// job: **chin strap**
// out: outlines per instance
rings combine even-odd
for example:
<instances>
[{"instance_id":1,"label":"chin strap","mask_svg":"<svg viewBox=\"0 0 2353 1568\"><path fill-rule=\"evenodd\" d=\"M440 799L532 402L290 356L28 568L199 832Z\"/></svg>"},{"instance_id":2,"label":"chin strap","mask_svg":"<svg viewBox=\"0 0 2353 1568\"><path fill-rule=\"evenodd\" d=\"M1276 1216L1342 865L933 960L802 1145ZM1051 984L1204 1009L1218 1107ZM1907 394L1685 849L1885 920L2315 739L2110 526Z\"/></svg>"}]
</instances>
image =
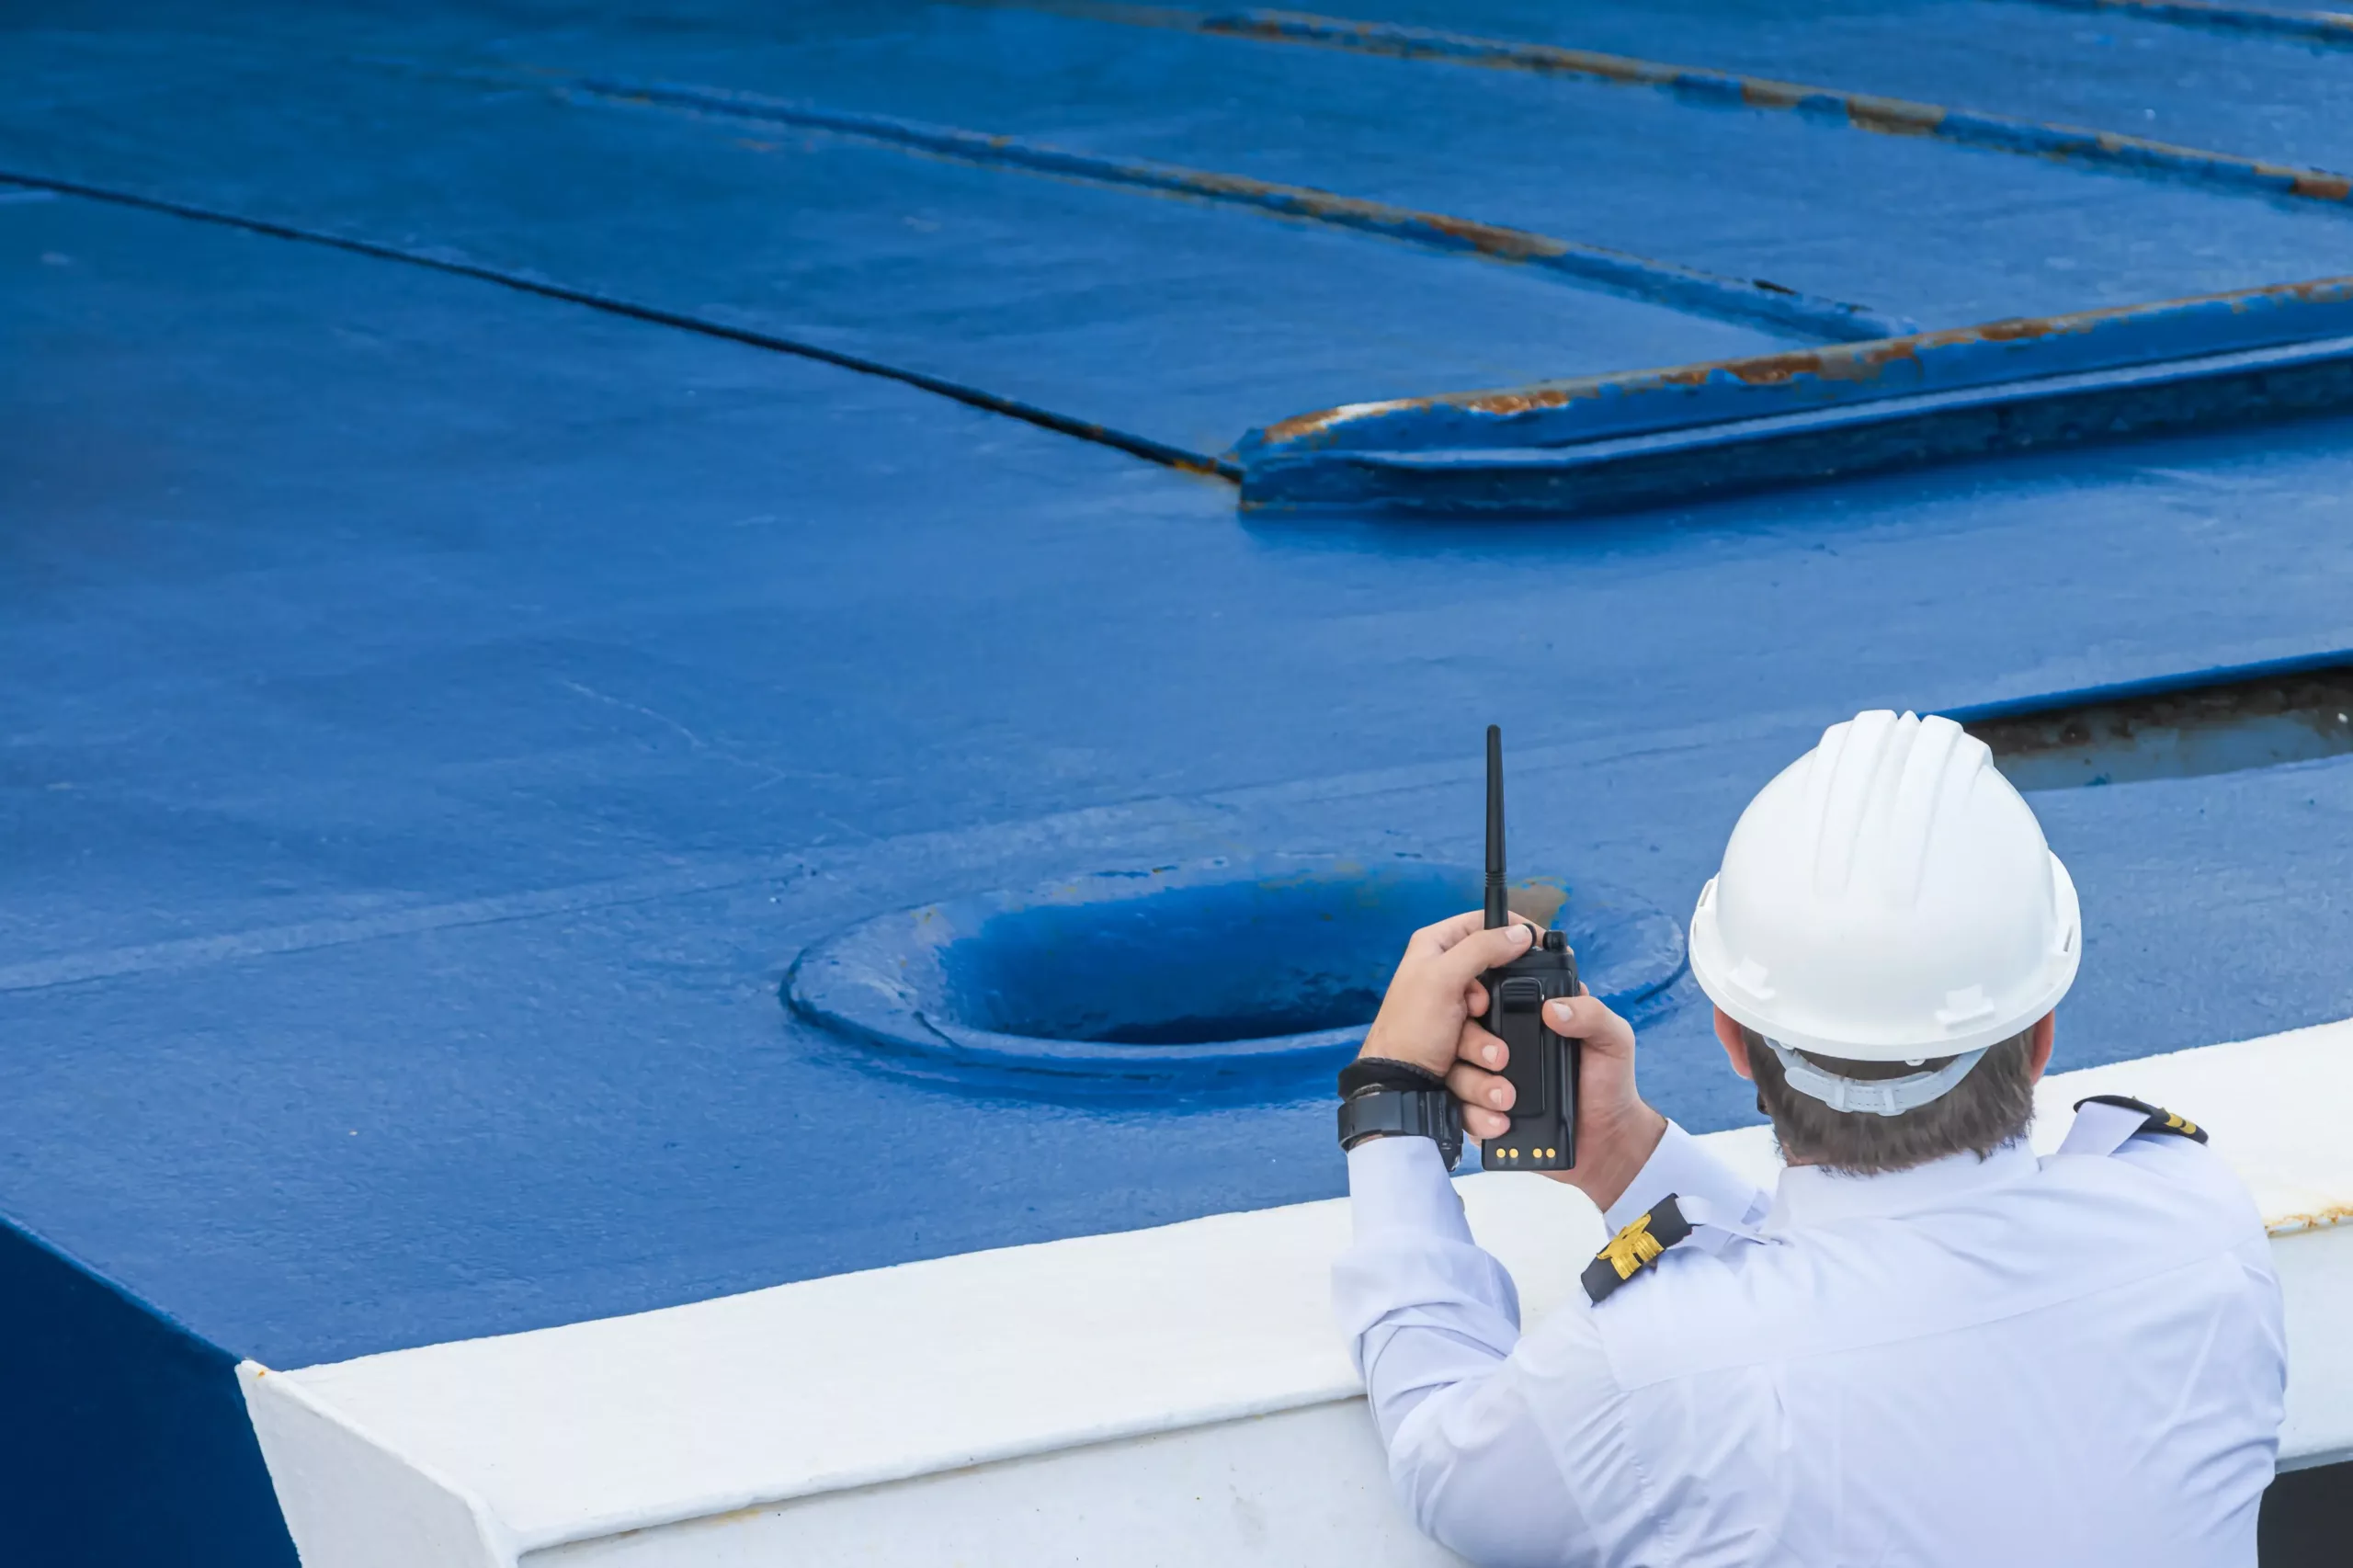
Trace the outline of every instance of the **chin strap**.
<instances>
[{"instance_id":1,"label":"chin strap","mask_svg":"<svg viewBox=\"0 0 2353 1568\"><path fill-rule=\"evenodd\" d=\"M1934 1101L1956 1086L1987 1052L1988 1047L1959 1055L1939 1069L1888 1079L1869 1081L1851 1079L1824 1072L1795 1051L1770 1040L1766 1040L1782 1064L1789 1085L1840 1112L1895 1117Z\"/></svg>"}]
</instances>

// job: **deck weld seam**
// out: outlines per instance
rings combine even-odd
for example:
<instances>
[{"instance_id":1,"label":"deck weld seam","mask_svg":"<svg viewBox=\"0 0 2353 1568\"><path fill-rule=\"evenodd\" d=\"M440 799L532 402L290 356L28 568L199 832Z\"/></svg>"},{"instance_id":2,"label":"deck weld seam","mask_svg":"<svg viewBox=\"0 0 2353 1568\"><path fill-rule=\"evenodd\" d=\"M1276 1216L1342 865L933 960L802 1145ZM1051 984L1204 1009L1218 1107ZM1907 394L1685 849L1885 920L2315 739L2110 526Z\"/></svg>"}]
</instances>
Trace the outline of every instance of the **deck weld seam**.
<instances>
[{"instance_id":1,"label":"deck weld seam","mask_svg":"<svg viewBox=\"0 0 2353 1568\"><path fill-rule=\"evenodd\" d=\"M2353 207L2353 176L2327 170L2170 143L2119 131L1982 112L1919 101L1556 45L1283 10L1198 13L1065 1L1045 7L1058 13L1250 40L1324 48L1340 51L1578 78L1611 85L1649 88L1687 103L1787 111L1877 134L1913 136L1987 151L2061 161L2263 195ZM2154 0L2038 0L2054 7L2274 18L2286 29L2353 46L2353 17L2308 16L2217 6L2165 5ZM2310 22L2308 28L2289 28L2287 22Z\"/></svg>"},{"instance_id":2,"label":"deck weld seam","mask_svg":"<svg viewBox=\"0 0 2353 1568\"><path fill-rule=\"evenodd\" d=\"M807 359L905 385L970 406L1188 472L1238 482L1240 467L1229 459L1197 452L938 376L801 340L470 261L449 252L393 244L159 197L20 170L0 169L0 184L40 190L225 227L460 277L649 324Z\"/></svg>"},{"instance_id":3,"label":"deck weld seam","mask_svg":"<svg viewBox=\"0 0 2353 1568\"><path fill-rule=\"evenodd\" d=\"M1594 286L1699 312L1790 328L1842 341L1865 341L1917 331L1916 323L1862 305L1825 299L1768 282L1730 278L1658 259L1520 229L1243 176L1142 160L1115 159L1018 138L697 85L582 78L557 91L574 99L636 104L828 132L958 161L1240 206L1441 251L1529 266Z\"/></svg>"},{"instance_id":4,"label":"deck weld seam","mask_svg":"<svg viewBox=\"0 0 2353 1568\"><path fill-rule=\"evenodd\" d=\"M2318 43L2353 48L2353 14L2325 11L2306 11L2212 3L2209 0L2029 0L2052 8L2079 11L2118 11L2154 22L2298 38Z\"/></svg>"}]
</instances>

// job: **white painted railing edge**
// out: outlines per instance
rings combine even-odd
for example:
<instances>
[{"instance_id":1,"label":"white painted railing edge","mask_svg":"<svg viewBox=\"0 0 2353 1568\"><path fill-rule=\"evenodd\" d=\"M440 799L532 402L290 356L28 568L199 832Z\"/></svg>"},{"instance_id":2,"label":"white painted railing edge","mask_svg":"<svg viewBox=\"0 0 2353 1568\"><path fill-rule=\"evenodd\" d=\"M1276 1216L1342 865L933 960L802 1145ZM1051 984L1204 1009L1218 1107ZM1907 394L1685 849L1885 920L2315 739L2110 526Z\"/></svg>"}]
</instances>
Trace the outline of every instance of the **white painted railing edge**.
<instances>
[{"instance_id":1,"label":"white painted railing edge","mask_svg":"<svg viewBox=\"0 0 2353 1568\"><path fill-rule=\"evenodd\" d=\"M237 1368L240 1388L282 1511L306 1563L332 1562L338 1568L409 1568L421 1563L479 1564L483 1568L514 1568L519 1552L509 1533L479 1496L447 1478L431 1462L400 1451L287 1377L246 1359Z\"/></svg>"},{"instance_id":2,"label":"white painted railing edge","mask_svg":"<svg viewBox=\"0 0 2353 1568\"><path fill-rule=\"evenodd\" d=\"M1346 1200L1327 1200L831 1277L657 1312L244 1378L256 1431L308 1568L374 1568L422 1561L502 1568L611 1546L616 1563L704 1562L642 1546L712 1520L763 1515L775 1528L847 1529L864 1494L919 1485L970 1518L991 1485L1045 1495L1111 1463L1090 1485L1149 1486L1150 1465L1199 1466L1218 1443L1256 1441L1266 1418L1353 1402L1359 1389L1328 1316L1327 1266L1347 1237ZM2256 1193L2289 1298L2291 1383L2282 1469L2353 1458L2353 1151L2332 1124L2353 1093L2353 1020L2057 1075L2045 1084L2036 1142L2046 1149L2065 1131L2067 1105L2088 1093L2129 1092L2195 1116ZM1470 1176L1459 1184L1478 1235L1512 1268L1530 1317L1564 1300L1601 1235L1598 1215L1571 1188L1509 1176ZM1294 1484L1380 1488L1379 1456L1302 1416L1331 1454L1283 1457ZM1709 1138L1724 1157L1768 1182L1777 1162L1765 1129L1743 1129ZM410 1532L431 1551L385 1556L386 1532ZM1202 1540L1199 1562L1243 1550ZM1429 1560L1401 1538L1394 1562Z\"/></svg>"}]
</instances>

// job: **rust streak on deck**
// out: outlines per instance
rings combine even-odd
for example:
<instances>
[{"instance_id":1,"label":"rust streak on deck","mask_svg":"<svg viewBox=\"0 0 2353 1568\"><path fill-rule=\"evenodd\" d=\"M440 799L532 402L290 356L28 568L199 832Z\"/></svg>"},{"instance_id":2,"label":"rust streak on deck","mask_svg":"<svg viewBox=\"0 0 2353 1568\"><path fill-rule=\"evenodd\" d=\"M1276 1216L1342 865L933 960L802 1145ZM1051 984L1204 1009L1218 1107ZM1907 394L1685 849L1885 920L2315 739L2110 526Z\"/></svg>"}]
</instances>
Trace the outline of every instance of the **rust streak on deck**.
<instances>
[{"instance_id":1,"label":"rust streak on deck","mask_svg":"<svg viewBox=\"0 0 2353 1568\"><path fill-rule=\"evenodd\" d=\"M2016 344L2090 332L2138 319L2219 305L2239 314L2254 308L2290 303L2326 303L2353 300L2353 276L2303 281L2256 290L2049 316L2013 318L1885 339L1573 379L1518 388L1382 401L1312 412L1268 425L1263 435L1268 446L1298 441L1358 419L1443 406L1505 418L1615 394L1633 397L1662 389L1697 387L1721 376L1760 388L1808 379L1857 384L1881 379L1892 366L1919 363L1924 356L1974 344Z\"/></svg>"}]
</instances>

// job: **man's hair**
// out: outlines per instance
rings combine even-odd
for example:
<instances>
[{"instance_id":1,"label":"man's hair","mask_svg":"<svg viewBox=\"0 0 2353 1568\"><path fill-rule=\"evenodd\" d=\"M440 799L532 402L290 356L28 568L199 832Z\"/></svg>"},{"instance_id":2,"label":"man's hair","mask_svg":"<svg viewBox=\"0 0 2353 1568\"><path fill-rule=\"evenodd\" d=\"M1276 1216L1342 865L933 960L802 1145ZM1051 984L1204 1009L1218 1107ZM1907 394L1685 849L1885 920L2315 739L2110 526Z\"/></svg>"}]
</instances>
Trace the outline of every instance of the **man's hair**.
<instances>
[{"instance_id":1,"label":"man's hair","mask_svg":"<svg viewBox=\"0 0 2353 1568\"><path fill-rule=\"evenodd\" d=\"M1743 1027L1760 1111L1768 1116L1786 1158L1856 1176L1904 1170L1968 1150L1982 1158L2025 1136L2034 1111L2030 1028L1995 1045L1954 1087L1935 1100L1892 1118L1866 1112L1841 1112L1790 1085L1781 1061L1765 1038ZM1852 1061L1801 1052L1804 1060L1826 1073L1856 1080L1877 1080L1938 1070L1954 1058L1931 1059L1919 1064Z\"/></svg>"}]
</instances>

